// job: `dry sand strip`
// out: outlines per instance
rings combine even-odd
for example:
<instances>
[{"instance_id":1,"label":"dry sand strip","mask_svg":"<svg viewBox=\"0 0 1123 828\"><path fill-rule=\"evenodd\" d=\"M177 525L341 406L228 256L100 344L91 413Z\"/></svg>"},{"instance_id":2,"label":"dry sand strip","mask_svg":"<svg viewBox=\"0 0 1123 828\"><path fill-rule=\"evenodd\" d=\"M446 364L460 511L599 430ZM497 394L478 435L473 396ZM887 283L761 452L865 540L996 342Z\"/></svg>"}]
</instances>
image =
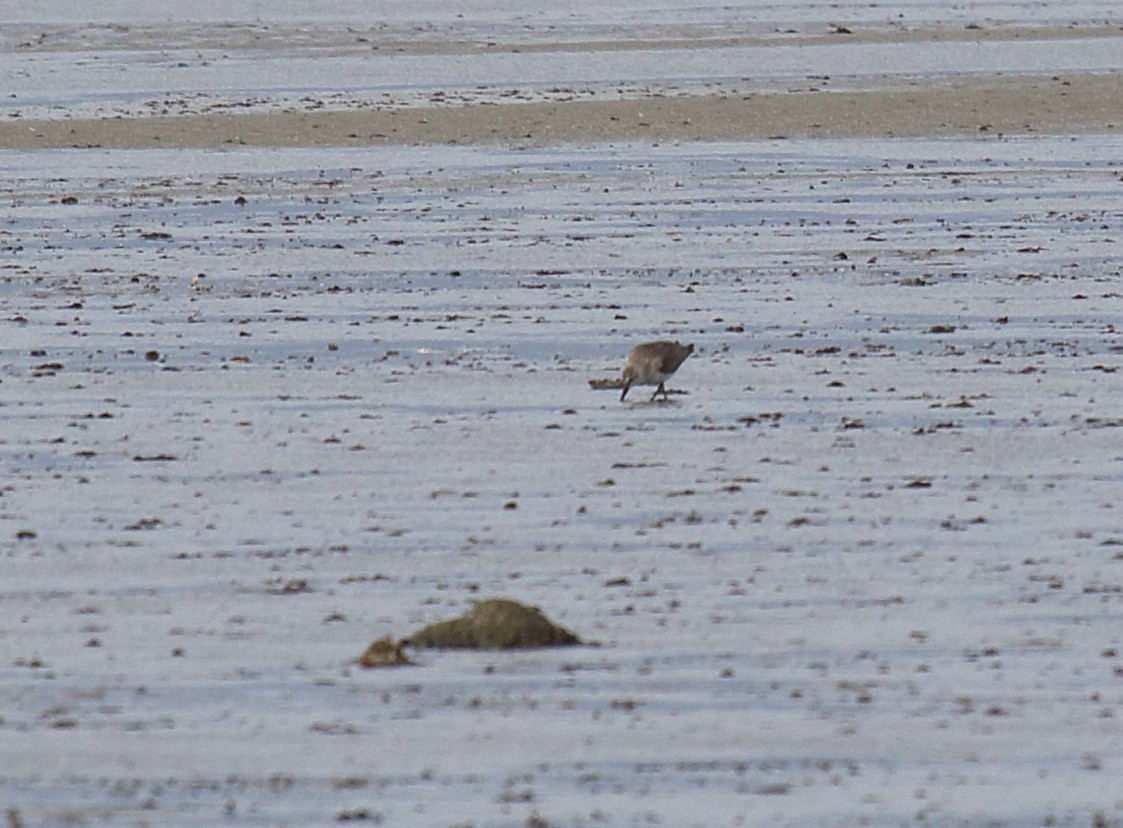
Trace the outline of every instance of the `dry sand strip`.
<instances>
[{"instance_id":1,"label":"dry sand strip","mask_svg":"<svg viewBox=\"0 0 1123 828\"><path fill-rule=\"evenodd\" d=\"M779 138L869 138L972 135L1118 133L1123 131L1123 74L1065 76L974 77L939 83L924 78L914 87L865 90L773 92L735 96L693 95L634 99L490 104L442 107L303 112L276 112L98 119L13 120L0 124L0 148L213 148L226 146L305 147L486 143L540 145L555 143L648 140L727 141Z\"/></svg>"}]
</instances>

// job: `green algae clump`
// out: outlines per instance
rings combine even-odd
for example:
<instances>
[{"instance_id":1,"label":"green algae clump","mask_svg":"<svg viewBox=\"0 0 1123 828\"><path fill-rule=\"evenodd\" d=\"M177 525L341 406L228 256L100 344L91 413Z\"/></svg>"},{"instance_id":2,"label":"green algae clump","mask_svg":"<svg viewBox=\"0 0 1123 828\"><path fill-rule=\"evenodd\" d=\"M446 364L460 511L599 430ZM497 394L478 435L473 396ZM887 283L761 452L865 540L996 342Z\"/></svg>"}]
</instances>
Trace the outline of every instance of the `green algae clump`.
<instances>
[{"instance_id":1,"label":"green algae clump","mask_svg":"<svg viewBox=\"0 0 1123 828\"><path fill-rule=\"evenodd\" d=\"M496 650L578 645L582 643L579 638L567 630L554 624L536 607L530 607L509 599L488 599L479 602L468 612L456 618L431 624L402 640L402 644L422 648L450 648Z\"/></svg>"}]
</instances>

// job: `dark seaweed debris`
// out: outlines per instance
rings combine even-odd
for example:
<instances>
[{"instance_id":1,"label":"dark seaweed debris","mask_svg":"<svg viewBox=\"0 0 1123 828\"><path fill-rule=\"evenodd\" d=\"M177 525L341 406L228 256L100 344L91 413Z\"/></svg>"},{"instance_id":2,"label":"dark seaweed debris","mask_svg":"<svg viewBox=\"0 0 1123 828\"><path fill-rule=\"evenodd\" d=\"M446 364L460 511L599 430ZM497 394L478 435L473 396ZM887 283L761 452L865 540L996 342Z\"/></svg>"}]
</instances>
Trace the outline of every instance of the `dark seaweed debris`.
<instances>
[{"instance_id":1,"label":"dark seaweed debris","mask_svg":"<svg viewBox=\"0 0 1123 828\"><path fill-rule=\"evenodd\" d=\"M403 651L403 643L393 641L388 635L373 642L359 659L359 664L364 667L371 668L391 667L412 665L413 663Z\"/></svg>"}]
</instances>

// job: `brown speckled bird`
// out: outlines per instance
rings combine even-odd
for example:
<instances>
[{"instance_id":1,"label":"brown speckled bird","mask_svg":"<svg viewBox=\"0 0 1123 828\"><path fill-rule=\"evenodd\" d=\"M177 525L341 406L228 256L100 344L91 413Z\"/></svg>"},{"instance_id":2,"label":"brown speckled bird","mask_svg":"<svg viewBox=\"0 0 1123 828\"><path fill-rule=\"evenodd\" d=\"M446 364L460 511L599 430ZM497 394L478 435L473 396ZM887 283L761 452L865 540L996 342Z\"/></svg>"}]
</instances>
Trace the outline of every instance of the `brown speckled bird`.
<instances>
[{"instance_id":1,"label":"brown speckled bird","mask_svg":"<svg viewBox=\"0 0 1123 828\"><path fill-rule=\"evenodd\" d=\"M638 345L634 348L630 355L622 376L624 385L620 399L623 401L632 385L658 385L652 397L653 402L661 391L665 401L669 398L663 382L674 374L684 361L694 350L694 344L683 345L676 341L657 341Z\"/></svg>"}]
</instances>

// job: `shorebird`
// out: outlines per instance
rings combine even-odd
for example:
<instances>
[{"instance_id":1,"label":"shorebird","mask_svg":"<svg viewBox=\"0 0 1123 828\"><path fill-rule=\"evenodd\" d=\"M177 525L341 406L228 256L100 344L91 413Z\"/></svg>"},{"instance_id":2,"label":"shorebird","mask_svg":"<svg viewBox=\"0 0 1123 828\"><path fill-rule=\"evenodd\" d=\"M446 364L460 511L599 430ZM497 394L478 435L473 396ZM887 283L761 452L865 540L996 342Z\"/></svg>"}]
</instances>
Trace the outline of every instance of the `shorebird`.
<instances>
[{"instance_id":1,"label":"shorebird","mask_svg":"<svg viewBox=\"0 0 1123 828\"><path fill-rule=\"evenodd\" d=\"M658 385L652 399L653 402L661 391L666 401L669 397L663 383L674 374L684 361L694 350L694 344L683 345L676 341L657 341L637 345L631 353L623 373L623 391L620 398L623 402L632 385Z\"/></svg>"}]
</instances>

